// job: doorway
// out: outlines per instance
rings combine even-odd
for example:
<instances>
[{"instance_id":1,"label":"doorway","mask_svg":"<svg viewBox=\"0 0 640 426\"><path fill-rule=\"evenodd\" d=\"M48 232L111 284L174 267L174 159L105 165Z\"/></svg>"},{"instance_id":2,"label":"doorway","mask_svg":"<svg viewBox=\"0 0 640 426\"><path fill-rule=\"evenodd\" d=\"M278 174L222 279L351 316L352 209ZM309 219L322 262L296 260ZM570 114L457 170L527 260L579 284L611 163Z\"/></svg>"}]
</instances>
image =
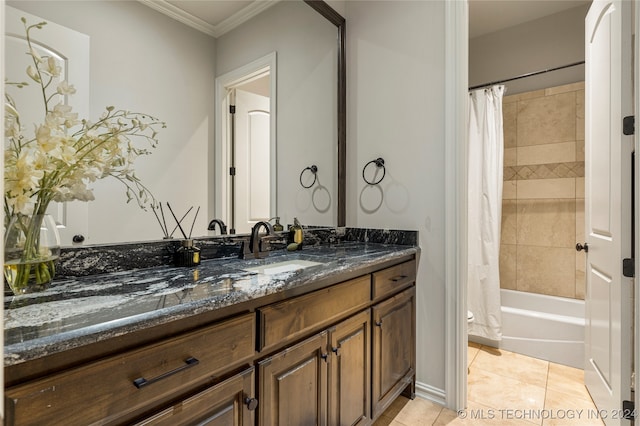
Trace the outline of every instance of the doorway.
<instances>
[{"instance_id":1,"label":"doorway","mask_svg":"<svg viewBox=\"0 0 640 426\"><path fill-rule=\"evenodd\" d=\"M256 222L265 221L276 215L276 86L276 58L275 52L216 79L216 99L219 110L216 116L216 137L215 156L217 188L215 212L217 218L221 219L227 224L230 234L242 234L249 233Z\"/></svg>"}]
</instances>

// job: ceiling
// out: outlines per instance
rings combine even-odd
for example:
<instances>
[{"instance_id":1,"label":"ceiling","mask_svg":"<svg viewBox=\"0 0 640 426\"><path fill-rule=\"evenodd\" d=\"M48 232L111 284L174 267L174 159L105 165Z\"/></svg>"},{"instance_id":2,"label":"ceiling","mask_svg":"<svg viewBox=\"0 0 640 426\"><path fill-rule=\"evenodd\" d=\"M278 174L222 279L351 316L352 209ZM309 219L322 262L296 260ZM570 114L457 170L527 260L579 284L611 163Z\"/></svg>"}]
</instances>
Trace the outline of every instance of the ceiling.
<instances>
[{"instance_id":1,"label":"ceiling","mask_svg":"<svg viewBox=\"0 0 640 426\"><path fill-rule=\"evenodd\" d=\"M228 31L281 0L139 0L140 2L188 25L214 37L218 37ZM569 9L591 3L591 0L469 0L469 38L473 38L560 12Z\"/></svg>"},{"instance_id":2,"label":"ceiling","mask_svg":"<svg viewBox=\"0 0 640 426\"><path fill-rule=\"evenodd\" d=\"M582 6L591 3L591 0L474 0L469 0L469 39L487 34L514 26L573 8Z\"/></svg>"}]
</instances>

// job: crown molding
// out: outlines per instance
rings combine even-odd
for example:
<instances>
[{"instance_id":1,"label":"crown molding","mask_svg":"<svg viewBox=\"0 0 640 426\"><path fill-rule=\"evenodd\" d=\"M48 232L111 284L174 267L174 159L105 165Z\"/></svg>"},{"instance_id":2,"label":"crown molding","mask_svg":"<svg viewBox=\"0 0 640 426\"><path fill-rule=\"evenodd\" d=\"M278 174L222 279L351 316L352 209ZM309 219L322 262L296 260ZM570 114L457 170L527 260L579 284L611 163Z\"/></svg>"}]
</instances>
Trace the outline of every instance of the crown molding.
<instances>
[{"instance_id":1,"label":"crown molding","mask_svg":"<svg viewBox=\"0 0 640 426\"><path fill-rule=\"evenodd\" d=\"M256 0L248 6L237 12L221 22L217 25L213 25L189 13L165 0L137 0L141 3L174 19L197 30L216 38L245 22L280 1L281 0Z\"/></svg>"}]
</instances>

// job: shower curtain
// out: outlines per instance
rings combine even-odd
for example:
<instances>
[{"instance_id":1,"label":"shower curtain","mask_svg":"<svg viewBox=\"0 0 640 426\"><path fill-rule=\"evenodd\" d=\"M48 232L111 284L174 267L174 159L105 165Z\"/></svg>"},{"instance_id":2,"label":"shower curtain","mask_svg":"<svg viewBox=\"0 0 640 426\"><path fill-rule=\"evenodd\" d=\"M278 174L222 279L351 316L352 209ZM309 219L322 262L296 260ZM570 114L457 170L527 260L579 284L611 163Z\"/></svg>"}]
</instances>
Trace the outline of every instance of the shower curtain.
<instances>
[{"instance_id":1,"label":"shower curtain","mask_svg":"<svg viewBox=\"0 0 640 426\"><path fill-rule=\"evenodd\" d=\"M469 334L493 340L501 340L501 315L499 265L503 176L503 132L502 101L504 90L504 85L497 85L492 87L469 92L468 115L468 267L467 291L468 295L468 310L475 316L468 329Z\"/></svg>"}]
</instances>

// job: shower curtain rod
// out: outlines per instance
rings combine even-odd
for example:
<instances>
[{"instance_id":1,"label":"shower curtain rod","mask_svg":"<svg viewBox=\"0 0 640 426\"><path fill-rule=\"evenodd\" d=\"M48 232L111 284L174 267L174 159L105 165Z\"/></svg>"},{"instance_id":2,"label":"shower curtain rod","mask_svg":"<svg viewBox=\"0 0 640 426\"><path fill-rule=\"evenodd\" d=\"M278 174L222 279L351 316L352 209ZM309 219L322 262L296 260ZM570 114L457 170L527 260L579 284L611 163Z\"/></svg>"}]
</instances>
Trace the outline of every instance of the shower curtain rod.
<instances>
[{"instance_id":1,"label":"shower curtain rod","mask_svg":"<svg viewBox=\"0 0 640 426\"><path fill-rule=\"evenodd\" d=\"M483 84L474 86L469 88L469 90L473 90L494 85L512 81L524 78L538 75L553 71L559 70L576 66L585 64L585 61L577 62L561 66L524 74L516 77L501 80Z\"/></svg>"}]
</instances>

